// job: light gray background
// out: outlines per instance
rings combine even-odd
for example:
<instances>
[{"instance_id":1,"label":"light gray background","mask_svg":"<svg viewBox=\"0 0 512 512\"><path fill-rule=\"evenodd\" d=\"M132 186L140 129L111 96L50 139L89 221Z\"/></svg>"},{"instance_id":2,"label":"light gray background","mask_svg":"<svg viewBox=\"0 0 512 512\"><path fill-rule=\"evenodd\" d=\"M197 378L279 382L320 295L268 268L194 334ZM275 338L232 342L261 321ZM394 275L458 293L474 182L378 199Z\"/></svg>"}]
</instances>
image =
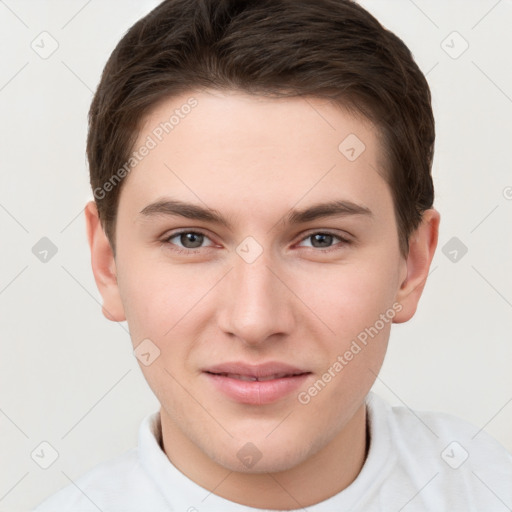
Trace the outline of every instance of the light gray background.
<instances>
[{"instance_id":1,"label":"light gray background","mask_svg":"<svg viewBox=\"0 0 512 512\"><path fill-rule=\"evenodd\" d=\"M109 323L101 314L101 298L94 283L86 237L83 207L90 198L85 151L87 109L107 58L128 27L157 4L157 0L0 0L0 36L2 51L0 74L1 140L0 205L1 244L0 297L1 354L0 363L0 512L27 510L92 467L135 446L140 419L159 405L143 378L133 354L126 324ZM446 411L464 418L489 432L512 451L512 345L510 338L512 322L512 172L512 72L510 64L512 1L366 0L361 3L408 44L430 83L437 125L437 139L434 171L436 206L442 215L439 247L418 313L410 323L394 326L388 356L374 389L394 404L405 404L410 408ZM43 440L49 442L58 452L59 458L45 471L30 456ZM44 60L30 45L41 44L41 32L47 31L60 45L53 54ZM44 264L31 251L42 237L48 237L59 251ZM457 237L469 250L454 263L441 250L452 237ZM458 57L466 40L470 47ZM51 48L48 38L43 47Z\"/></svg>"}]
</instances>

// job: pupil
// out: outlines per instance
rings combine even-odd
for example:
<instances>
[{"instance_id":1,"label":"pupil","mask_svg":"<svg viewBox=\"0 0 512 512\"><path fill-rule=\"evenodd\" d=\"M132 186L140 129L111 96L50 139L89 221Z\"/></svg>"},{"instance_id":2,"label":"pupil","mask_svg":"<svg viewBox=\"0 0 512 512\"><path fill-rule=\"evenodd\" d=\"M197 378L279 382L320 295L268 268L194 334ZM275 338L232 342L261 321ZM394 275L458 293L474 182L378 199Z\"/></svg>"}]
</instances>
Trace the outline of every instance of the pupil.
<instances>
[{"instance_id":1,"label":"pupil","mask_svg":"<svg viewBox=\"0 0 512 512\"><path fill-rule=\"evenodd\" d=\"M332 242L332 235L326 234L314 234L312 238L312 245L315 247L324 247L329 246ZM317 242L319 242L319 245L317 245Z\"/></svg>"},{"instance_id":2,"label":"pupil","mask_svg":"<svg viewBox=\"0 0 512 512\"><path fill-rule=\"evenodd\" d=\"M203 235L198 233L185 233L180 236L180 241L183 245L184 247L189 248L196 248L201 246L203 241Z\"/></svg>"}]
</instances>

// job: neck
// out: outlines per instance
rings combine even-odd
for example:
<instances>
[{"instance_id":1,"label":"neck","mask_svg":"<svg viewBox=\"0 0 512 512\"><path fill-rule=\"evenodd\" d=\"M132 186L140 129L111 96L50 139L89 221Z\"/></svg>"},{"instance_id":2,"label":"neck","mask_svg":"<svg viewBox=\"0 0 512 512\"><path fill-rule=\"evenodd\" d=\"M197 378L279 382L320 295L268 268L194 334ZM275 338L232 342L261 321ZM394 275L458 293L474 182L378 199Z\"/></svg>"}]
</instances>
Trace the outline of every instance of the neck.
<instances>
[{"instance_id":1,"label":"neck","mask_svg":"<svg viewBox=\"0 0 512 512\"><path fill-rule=\"evenodd\" d=\"M363 404L346 425L335 437L312 456L288 470L271 473L252 473L234 472L218 464L204 453L187 437L175 425L162 408L160 412L162 425L163 449L172 464L194 482L217 495L234 502L257 508L289 510L307 507L327 499L343 490L353 482L359 473L366 458L368 447L365 404Z\"/></svg>"}]
</instances>

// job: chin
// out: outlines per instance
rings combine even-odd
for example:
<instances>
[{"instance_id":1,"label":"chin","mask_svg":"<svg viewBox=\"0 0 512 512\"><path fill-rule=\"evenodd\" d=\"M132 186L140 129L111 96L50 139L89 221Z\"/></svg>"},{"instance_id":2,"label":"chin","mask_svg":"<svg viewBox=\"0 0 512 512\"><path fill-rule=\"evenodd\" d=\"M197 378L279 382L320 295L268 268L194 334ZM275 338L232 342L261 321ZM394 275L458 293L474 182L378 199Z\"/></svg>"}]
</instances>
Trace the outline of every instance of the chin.
<instances>
[{"instance_id":1,"label":"chin","mask_svg":"<svg viewBox=\"0 0 512 512\"><path fill-rule=\"evenodd\" d=\"M221 453L207 453L215 462L230 471L241 473L250 474L277 473L289 470L303 462L315 452L310 445L306 446L298 439L296 445L286 447L286 440L276 438L272 443L260 441L242 443L235 441L230 447L226 447Z\"/></svg>"}]
</instances>

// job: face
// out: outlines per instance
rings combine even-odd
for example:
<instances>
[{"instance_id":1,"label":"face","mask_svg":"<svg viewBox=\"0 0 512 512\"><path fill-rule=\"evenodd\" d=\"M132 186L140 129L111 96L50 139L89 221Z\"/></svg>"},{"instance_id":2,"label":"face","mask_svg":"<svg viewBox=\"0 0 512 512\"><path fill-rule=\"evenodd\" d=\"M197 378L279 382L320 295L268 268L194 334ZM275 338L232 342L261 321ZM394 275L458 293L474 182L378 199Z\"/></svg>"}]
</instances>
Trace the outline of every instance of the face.
<instances>
[{"instance_id":1,"label":"face","mask_svg":"<svg viewBox=\"0 0 512 512\"><path fill-rule=\"evenodd\" d=\"M152 139L156 144L128 175L121 191L116 228L115 270L122 309L128 322L134 347L145 347L150 354L140 368L162 406L162 425L224 468L239 471L283 471L305 461L342 434L361 407L383 362L391 325L400 316L400 288L407 275L407 262L400 254L392 197L385 179L377 130L370 124L321 99L272 99L231 92L204 91L175 97L158 105L146 120L134 148L139 148ZM161 126L177 108L181 114L167 134ZM240 464L245 453L262 457L254 466Z\"/></svg>"}]
</instances>

